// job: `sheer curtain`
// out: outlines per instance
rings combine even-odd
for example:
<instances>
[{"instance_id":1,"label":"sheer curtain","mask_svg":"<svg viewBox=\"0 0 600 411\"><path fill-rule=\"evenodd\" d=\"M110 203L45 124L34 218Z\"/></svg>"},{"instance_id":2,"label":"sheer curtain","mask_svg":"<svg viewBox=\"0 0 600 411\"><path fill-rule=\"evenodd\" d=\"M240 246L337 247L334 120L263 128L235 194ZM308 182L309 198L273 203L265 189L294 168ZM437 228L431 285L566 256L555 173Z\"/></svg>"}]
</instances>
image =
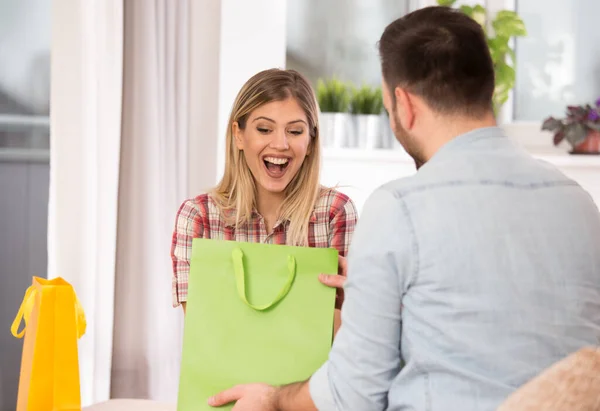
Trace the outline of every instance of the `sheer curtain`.
<instances>
[{"instance_id":1,"label":"sheer curtain","mask_svg":"<svg viewBox=\"0 0 600 411\"><path fill-rule=\"evenodd\" d=\"M169 252L176 210L183 200L216 184L225 125L233 99L244 81L261 69L285 65L285 3L281 0L256 0L252 2L177 0L130 1L118 0L53 0L51 143L52 147L49 225L49 276L62 276L76 287L88 318L88 331L79 343L83 406L115 398L143 398L175 403L178 388L183 312L171 307L171 265Z\"/></svg>"},{"instance_id":2,"label":"sheer curtain","mask_svg":"<svg viewBox=\"0 0 600 411\"><path fill-rule=\"evenodd\" d=\"M112 380L112 397L146 398L171 402L176 396L178 385L182 322L182 310L171 309L171 263L169 253L176 209L187 194L187 158L189 69L188 58L188 0L162 0L153 2L125 1L125 32L124 87L118 236L115 301L115 329Z\"/></svg>"},{"instance_id":3,"label":"sheer curtain","mask_svg":"<svg viewBox=\"0 0 600 411\"><path fill-rule=\"evenodd\" d=\"M84 406L116 397L162 399L173 402L176 397L181 340L182 312L171 308L169 247L175 211L187 193L188 60L188 0L160 0L149 2L114 0L56 0L53 5L51 142L52 146L49 218L49 277L62 276L75 286L88 317L88 329L80 344L81 391Z\"/></svg>"},{"instance_id":4,"label":"sheer curtain","mask_svg":"<svg viewBox=\"0 0 600 411\"><path fill-rule=\"evenodd\" d=\"M121 138L121 117L123 53L123 0L93 0L85 1L55 0L52 5L51 114L51 142L48 247L49 260L48 277L61 276L73 284L82 302L88 318L87 332L80 342L81 391L84 403L108 398L109 394L112 357L114 292L118 194Z\"/></svg>"}]
</instances>

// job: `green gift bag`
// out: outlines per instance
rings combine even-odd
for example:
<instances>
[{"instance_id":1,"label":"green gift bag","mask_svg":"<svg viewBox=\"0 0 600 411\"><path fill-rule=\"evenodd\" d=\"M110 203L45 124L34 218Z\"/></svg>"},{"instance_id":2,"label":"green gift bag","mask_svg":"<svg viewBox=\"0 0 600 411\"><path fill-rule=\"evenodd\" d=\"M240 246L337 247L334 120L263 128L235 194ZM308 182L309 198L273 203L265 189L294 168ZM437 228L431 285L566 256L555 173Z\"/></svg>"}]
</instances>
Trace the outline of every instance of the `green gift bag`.
<instances>
[{"instance_id":1,"label":"green gift bag","mask_svg":"<svg viewBox=\"0 0 600 411\"><path fill-rule=\"evenodd\" d=\"M213 410L206 403L212 395L238 384L258 382L278 385L308 379L327 359L332 343L335 290L321 284L318 280L319 273L337 274L337 251L333 249L296 247L204 239L194 239L193 243L185 323L178 403L178 411L192 411Z\"/></svg>"}]
</instances>

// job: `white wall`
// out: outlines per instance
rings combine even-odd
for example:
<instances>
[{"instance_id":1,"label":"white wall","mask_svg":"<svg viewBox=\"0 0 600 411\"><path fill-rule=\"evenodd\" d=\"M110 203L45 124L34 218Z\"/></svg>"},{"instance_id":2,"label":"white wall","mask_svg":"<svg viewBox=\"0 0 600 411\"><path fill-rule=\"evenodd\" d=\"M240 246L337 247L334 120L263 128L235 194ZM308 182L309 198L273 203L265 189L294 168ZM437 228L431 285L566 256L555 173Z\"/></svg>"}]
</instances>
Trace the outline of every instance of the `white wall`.
<instances>
[{"instance_id":1,"label":"white wall","mask_svg":"<svg viewBox=\"0 0 600 411\"><path fill-rule=\"evenodd\" d=\"M222 0L221 19L221 35L219 93L219 142L218 151L217 176L221 176L224 168L225 134L227 129L227 124L231 108L238 91L251 76L262 70L276 67L285 68L286 32L286 1L280 0L254 0L250 1L228 0Z\"/></svg>"},{"instance_id":2,"label":"white wall","mask_svg":"<svg viewBox=\"0 0 600 411\"><path fill-rule=\"evenodd\" d=\"M190 160L189 195L193 196L212 188L222 175L224 169L225 135L232 105L240 88L251 76L262 70L276 67L285 68L286 32L286 0L256 0L250 1L228 0L213 0L209 2L193 2L191 11L192 43L190 52L191 64L191 85L190 101L192 112L197 113L190 121Z\"/></svg>"}]
</instances>

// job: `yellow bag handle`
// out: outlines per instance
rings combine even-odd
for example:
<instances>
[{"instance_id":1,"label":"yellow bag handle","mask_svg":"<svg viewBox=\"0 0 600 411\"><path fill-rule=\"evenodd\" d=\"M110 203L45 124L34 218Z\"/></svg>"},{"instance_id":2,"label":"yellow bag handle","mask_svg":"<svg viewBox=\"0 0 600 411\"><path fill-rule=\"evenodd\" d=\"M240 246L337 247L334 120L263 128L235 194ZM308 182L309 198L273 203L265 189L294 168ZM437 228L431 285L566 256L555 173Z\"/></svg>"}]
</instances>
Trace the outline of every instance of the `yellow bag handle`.
<instances>
[{"instance_id":1,"label":"yellow bag handle","mask_svg":"<svg viewBox=\"0 0 600 411\"><path fill-rule=\"evenodd\" d=\"M76 320L77 338L80 339L84 335L86 331L87 323L84 311L82 306L77 296L74 291L75 307Z\"/></svg>"},{"instance_id":2,"label":"yellow bag handle","mask_svg":"<svg viewBox=\"0 0 600 411\"><path fill-rule=\"evenodd\" d=\"M34 306L37 291L34 284L27 289L17 314L11 326L11 332L14 337L19 338L23 337ZM75 292L73 290L75 302L76 326L78 339L82 337L85 333L87 325L85 314L81 304ZM19 333L18 329L22 320L26 323L24 327Z\"/></svg>"},{"instance_id":3,"label":"yellow bag handle","mask_svg":"<svg viewBox=\"0 0 600 411\"><path fill-rule=\"evenodd\" d=\"M22 338L24 335L26 327L32 311L35 299L36 290L34 284L27 289L17 314L11 326L11 332L14 337L18 338ZM18 332L19 325L24 318L25 322L25 326L21 332Z\"/></svg>"}]
</instances>

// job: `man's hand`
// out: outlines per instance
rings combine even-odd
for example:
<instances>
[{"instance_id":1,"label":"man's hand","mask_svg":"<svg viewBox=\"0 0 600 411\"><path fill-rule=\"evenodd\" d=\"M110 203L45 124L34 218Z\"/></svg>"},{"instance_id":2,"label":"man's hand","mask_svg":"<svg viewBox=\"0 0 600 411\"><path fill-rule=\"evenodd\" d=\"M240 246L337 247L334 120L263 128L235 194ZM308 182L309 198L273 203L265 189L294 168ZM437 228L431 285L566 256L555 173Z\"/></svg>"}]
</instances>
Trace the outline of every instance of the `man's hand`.
<instances>
[{"instance_id":1,"label":"man's hand","mask_svg":"<svg viewBox=\"0 0 600 411\"><path fill-rule=\"evenodd\" d=\"M209 399L208 404L213 407L219 407L236 401L233 411L277 411L276 398L276 388L265 384L248 384L237 386L222 392Z\"/></svg>"},{"instance_id":2,"label":"man's hand","mask_svg":"<svg viewBox=\"0 0 600 411\"><path fill-rule=\"evenodd\" d=\"M213 407L217 407L236 402L233 411L317 411L315 405L310 396L308 381L304 381L283 386L278 388L264 384L252 384L240 385L220 393L208 400L208 404Z\"/></svg>"},{"instance_id":3,"label":"man's hand","mask_svg":"<svg viewBox=\"0 0 600 411\"><path fill-rule=\"evenodd\" d=\"M333 275L321 274L319 277L319 281L325 285L330 287L337 288L336 299L336 308L341 309L344 299L344 294L343 287L346 281L347 273L347 261L345 257L339 256L338 259L338 275Z\"/></svg>"}]
</instances>

